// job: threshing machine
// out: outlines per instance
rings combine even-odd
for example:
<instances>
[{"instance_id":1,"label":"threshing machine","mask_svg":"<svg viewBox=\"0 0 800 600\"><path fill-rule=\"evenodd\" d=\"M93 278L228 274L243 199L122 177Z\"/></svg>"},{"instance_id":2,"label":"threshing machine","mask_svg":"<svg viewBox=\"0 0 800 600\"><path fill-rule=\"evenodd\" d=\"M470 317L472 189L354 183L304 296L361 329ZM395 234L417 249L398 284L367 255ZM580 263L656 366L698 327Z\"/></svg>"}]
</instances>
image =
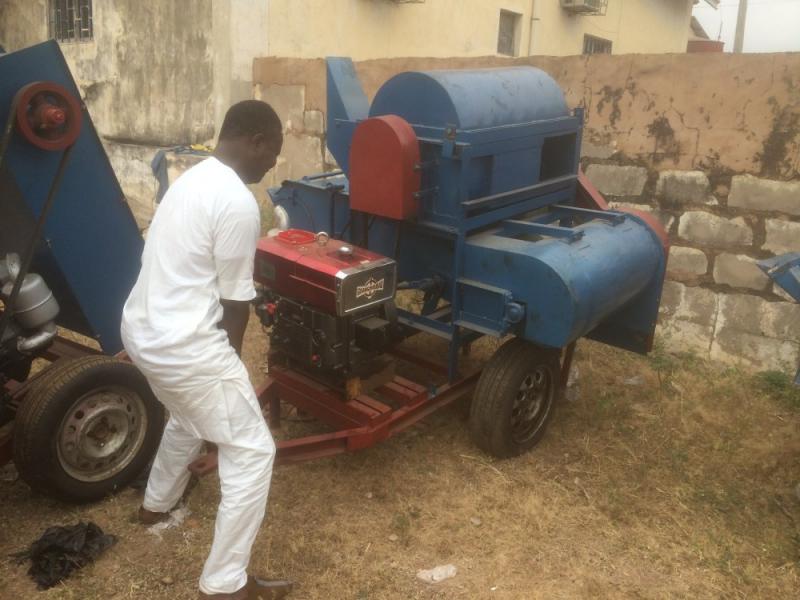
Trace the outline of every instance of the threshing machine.
<instances>
[{"instance_id":1,"label":"threshing machine","mask_svg":"<svg viewBox=\"0 0 800 600\"><path fill-rule=\"evenodd\" d=\"M667 233L647 214L611 211L579 171L583 111L569 111L561 90L549 75L533 67L401 73L385 83L369 103L349 58L327 60L327 145L342 171L307 176L270 190L278 227L259 244L255 276L263 291L256 310L270 331L269 381L261 391L277 421L282 399L336 428L335 432L284 444L284 460L301 459L365 447L394 433L474 388L469 425L477 445L496 456L516 456L540 440L568 371L576 339L585 337L644 354L652 346L668 251ZM480 372L461 372L459 356L481 337L508 338ZM438 363L404 348L404 339L419 333L445 339L448 350ZM397 300L410 290L421 297L416 309ZM439 375L437 380L419 378L420 367ZM201 472L214 463L204 459L194 467Z\"/></svg>"},{"instance_id":2,"label":"threshing machine","mask_svg":"<svg viewBox=\"0 0 800 600\"><path fill-rule=\"evenodd\" d=\"M129 363L112 357L122 350L119 327L123 303L137 276L143 243L135 222L57 43L52 41L0 57L0 246L0 465L13 457L20 474L33 488L61 498L80 501L100 498L130 481L144 469L156 448L165 422L163 409L153 396L143 376ZM81 335L61 337L64 328Z\"/></svg>"}]
</instances>

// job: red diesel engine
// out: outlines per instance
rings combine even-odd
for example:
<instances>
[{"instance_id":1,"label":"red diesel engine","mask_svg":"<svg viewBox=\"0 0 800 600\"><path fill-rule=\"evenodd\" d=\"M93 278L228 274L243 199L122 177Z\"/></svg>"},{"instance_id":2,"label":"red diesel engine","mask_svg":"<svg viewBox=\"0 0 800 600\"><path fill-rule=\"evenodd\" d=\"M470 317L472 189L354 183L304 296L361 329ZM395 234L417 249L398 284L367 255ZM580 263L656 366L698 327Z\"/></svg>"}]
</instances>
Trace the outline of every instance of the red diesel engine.
<instances>
[{"instance_id":1,"label":"red diesel engine","mask_svg":"<svg viewBox=\"0 0 800 600\"><path fill-rule=\"evenodd\" d=\"M263 324L271 328L270 343L271 360L277 359L314 376L338 383L352 377L367 377L384 367L379 355L395 337L397 326L393 308L396 284L396 264L393 260L329 237L324 232L316 235L308 231L291 229L261 240L258 245L254 277L263 289L257 303L257 312Z\"/></svg>"}]
</instances>

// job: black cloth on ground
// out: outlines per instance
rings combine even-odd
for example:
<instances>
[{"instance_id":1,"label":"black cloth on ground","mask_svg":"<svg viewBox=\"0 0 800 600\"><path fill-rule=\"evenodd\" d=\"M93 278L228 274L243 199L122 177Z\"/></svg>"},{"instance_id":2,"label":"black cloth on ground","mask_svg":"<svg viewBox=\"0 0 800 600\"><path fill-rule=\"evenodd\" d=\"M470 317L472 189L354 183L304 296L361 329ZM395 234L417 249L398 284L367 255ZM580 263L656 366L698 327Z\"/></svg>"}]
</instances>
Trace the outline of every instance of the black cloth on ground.
<instances>
[{"instance_id":1,"label":"black cloth on ground","mask_svg":"<svg viewBox=\"0 0 800 600\"><path fill-rule=\"evenodd\" d=\"M47 589L59 583L74 571L92 562L107 549L116 543L117 539L114 535L105 534L100 527L92 522L80 522L71 526L56 526L48 528L28 549L13 555L19 564L29 559L32 563L27 574L36 581L39 589Z\"/></svg>"}]
</instances>

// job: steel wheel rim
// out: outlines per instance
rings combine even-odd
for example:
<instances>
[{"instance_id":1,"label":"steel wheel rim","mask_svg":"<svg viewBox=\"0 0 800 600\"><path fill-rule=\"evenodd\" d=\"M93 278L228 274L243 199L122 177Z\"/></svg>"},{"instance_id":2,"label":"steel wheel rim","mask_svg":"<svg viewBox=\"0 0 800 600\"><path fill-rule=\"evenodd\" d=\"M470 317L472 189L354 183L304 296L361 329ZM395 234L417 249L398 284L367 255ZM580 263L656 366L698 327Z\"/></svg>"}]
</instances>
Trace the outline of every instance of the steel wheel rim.
<instances>
[{"instance_id":1,"label":"steel wheel rim","mask_svg":"<svg viewBox=\"0 0 800 600\"><path fill-rule=\"evenodd\" d=\"M57 445L59 463L66 473L77 480L85 482L96 482L106 480L118 474L127 467L142 447L147 429L147 416L144 400L133 390L117 386L94 389L77 400L68 410L59 427Z\"/></svg>"},{"instance_id":2,"label":"steel wheel rim","mask_svg":"<svg viewBox=\"0 0 800 600\"><path fill-rule=\"evenodd\" d=\"M511 420L512 438L514 442L521 445L526 443L537 434L549 413L552 396L552 387L553 381L551 372L545 365L539 365L523 378L514 399L511 414Z\"/></svg>"}]
</instances>

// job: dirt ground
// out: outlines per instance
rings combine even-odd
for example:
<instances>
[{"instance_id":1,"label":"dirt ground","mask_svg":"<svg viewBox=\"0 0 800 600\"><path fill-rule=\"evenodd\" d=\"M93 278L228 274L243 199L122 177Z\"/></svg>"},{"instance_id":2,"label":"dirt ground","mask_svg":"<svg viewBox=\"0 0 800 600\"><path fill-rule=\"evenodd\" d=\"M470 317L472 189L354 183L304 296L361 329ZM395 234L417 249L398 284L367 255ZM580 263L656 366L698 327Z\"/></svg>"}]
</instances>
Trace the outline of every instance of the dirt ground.
<instances>
[{"instance_id":1,"label":"dirt ground","mask_svg":"<svg viewBox=\"0 0 800 600\"><path fill-rule=\"evenodd\" d=\"M371 450L275 470L266 520L255 547L251 571L266 576L285 576L297 581L294 599L370 599L689 598L800 598L800 459L800 396L779 373L757 376L658 351L646 359L583 341L577 355L578 380L558 407L544 440L530 454L498 462L478 452L468 437L464 404L438 412L416 427ZM161 540L131 521L142 495L131 488L95 505L69 506L35 495L21 481L0 481L0 599L36 598L85 600L142 598L178 600L196 598L196 582L211 540L218 495L217 477L203 479L188 498L191 514L182 526L165 532ZM36 539L47 526L91 519L120 541L96 562L53 590L37 592L25 569L4 558ZM247 361L254 379L259 379L265 340L255 325L248 334ZM457 576L434 586L415 580L417 570L449 563L458 567ZM437 355L436 342L418 337L416 347ZM480 361L493 349L490 343L473 352L472 361ZM304 425L288 422L277 437L291 435Z\"/></svg>"}]
</instances>

